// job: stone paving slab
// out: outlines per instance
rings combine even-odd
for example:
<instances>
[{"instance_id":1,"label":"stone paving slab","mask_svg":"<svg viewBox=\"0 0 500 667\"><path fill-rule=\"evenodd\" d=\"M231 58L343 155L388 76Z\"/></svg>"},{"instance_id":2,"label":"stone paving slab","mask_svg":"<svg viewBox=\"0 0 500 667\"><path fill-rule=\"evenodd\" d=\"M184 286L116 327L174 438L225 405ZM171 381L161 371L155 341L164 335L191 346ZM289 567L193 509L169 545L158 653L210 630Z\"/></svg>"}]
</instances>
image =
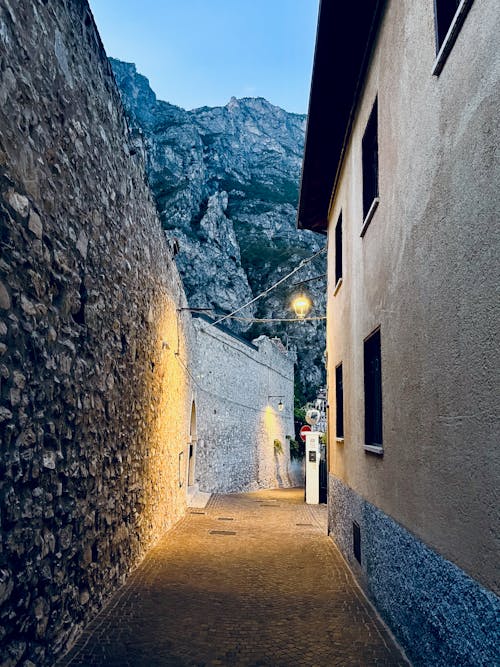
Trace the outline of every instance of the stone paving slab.
<instances>
[{"instance_id":1,"label":"stone paving slab","mask_svg":"<svg viewBox=\"0 0 500 667\"><path fill-rule=\"evenodd\" d=\"M302 490L287 489L235 495L213 496L204 510L194 509L151 550L141 565L87 629L69 654L59 661L58 666L209 667L220 665L251 667L319 667L380 665L385 667L409 665L355 583L344 561L326 532L326 506L305 506Z\"/></svg>"}]
</instances>

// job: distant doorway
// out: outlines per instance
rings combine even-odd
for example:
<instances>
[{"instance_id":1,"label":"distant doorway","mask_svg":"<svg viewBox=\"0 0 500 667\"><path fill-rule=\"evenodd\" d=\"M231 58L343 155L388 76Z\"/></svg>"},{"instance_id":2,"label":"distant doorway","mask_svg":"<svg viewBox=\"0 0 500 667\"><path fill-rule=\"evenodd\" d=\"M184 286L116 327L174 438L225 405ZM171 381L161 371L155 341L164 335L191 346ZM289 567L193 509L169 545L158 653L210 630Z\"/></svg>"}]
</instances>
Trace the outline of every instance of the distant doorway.
<instances>
[{"instance_id":1,"label":"distant doorway","mask_svg":"<svg viewBox=\"0 0 500 667\"><path fill-rule=\"evenodd\" d=\"M195 472L196 454L197 436L196 413L195 401L193 401L191 410L190 427L190 436L188 460L188 487L195 485Z\"/></svg>"}]
</instances>

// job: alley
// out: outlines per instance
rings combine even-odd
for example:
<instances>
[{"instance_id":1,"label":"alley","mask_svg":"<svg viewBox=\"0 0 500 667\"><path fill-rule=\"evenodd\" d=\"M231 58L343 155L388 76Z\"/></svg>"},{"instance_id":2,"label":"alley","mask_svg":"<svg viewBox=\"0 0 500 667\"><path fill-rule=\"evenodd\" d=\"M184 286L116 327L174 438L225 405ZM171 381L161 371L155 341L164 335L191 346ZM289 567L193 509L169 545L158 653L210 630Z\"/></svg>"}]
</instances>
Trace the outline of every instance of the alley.
<instances>
[{"instance_id":1,"label":"alley","mask_svg":"<svg viewBox=\"0 0 500 667\"><path fill-rule=\"evenodd\" d=\"M400 665L407 664L355 584L347 567L326 533L326 507L304 505L302 490L289 489L212 497L205 509L191 509L183 520L161 540L85 632L71 652L59 662L58 666L103 665L126 667L239 665L261 667Z\"/></svg>"}]
</instances>

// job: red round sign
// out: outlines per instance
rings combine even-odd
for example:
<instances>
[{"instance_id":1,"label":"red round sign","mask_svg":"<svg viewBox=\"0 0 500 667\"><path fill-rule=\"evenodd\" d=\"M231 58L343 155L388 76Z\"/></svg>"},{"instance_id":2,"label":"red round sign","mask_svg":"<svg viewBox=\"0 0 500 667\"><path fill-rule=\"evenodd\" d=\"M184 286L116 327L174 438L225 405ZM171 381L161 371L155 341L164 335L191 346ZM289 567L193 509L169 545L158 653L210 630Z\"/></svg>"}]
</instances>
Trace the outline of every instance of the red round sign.
<instances>
[{"instance_id":1,"label":"red round sign","mask_svg":"<svg viewBox=\"0 0 500 667\"><path fill-rule=\"evenodd\" d=\"M307 432L311 432L311 426L307 425L303 425L300 430L299 433L300 437L304 443L306 439L305 435Z\"/></svg>"}]
</instances>

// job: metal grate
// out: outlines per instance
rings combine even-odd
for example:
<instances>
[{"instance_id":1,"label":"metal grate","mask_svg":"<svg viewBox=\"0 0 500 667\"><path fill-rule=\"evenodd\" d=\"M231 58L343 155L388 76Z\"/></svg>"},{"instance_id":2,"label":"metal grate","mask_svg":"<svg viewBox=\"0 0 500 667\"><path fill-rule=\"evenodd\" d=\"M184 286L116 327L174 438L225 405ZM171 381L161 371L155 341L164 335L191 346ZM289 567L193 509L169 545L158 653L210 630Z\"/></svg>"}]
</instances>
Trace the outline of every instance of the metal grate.
<instances>
[{"instance_id":1,"label":"metal grate","mask_svg":"<svg viewBox=\"0 0 500 667\"><path fill-rule=\"evenodd\" d=\"M234 531L220 530L213 530L209 531L210 536L211 535L234 535L238 534Z\"/></svg>"},{"instance_id":2,"label":"metal grate","mask_svg":"<svg viewBox=\"0 0 500 667\"><path fill-rule=\"evenodd\" d=\"M311 523L296 523L296 526L311 526L312 528L313 524Z\"/></svg>"},{"instance_id":3,"label":"metal grate","mask_svg":"<svg viewBox=\"0 0 500 667\"><path fill-rule=\"evenodd\" d=\"M232 517L218 517L217 520L222 521L232 521L235 519Z\"/></svg>"},{"instance_id":4,"label":"metal grate","mask_svg":"<svg viewBox=\"0 0 500 667\"><path fill-rule=\"evenodd\" d=\"M190 511L190 514L201 515L205 515L205 512L201 511Z\"/></svg>"},{"instance_id":5,"label":"metal grate","mask_svg":"<svg viewBox=\"0 0 500 667\"><path fill-rule=\"evenodd\" d=\"M361 564L361 544L360 527L357 522L353 521L353 552L355 557L357 561Z\"/></svg>"}]
</instances>

